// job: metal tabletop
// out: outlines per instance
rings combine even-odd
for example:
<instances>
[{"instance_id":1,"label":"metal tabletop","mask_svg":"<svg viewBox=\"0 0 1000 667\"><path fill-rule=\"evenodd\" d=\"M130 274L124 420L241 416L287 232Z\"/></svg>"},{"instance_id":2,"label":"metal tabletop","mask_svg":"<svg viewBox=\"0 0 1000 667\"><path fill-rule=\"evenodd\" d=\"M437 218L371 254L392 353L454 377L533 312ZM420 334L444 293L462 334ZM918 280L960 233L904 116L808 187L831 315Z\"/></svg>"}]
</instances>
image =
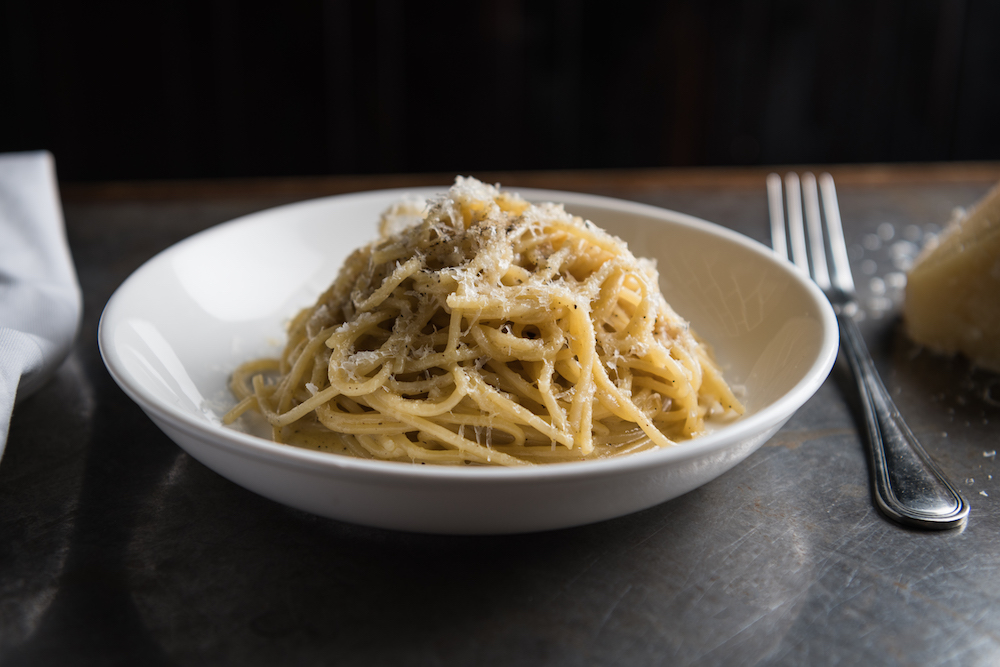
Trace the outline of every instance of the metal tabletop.
<instances>
[{"instance_id":1,"label":"metal tabletop","mask_svg":"<svg viewBox=\"0 0 1000 667\"><path fill-rule=\"evenodd\" d=\"M449 183L445 176L302 179L283 181L72 186L63 189L67 231L85 297L84 325L74 351L51 383L16 407L0 474L0 665L81 664L398 665L992 665L1000 662L1000 561L999 376L921 350L906 338L899 321L900 276L915 247L945 222L955 206L969 206L1000 178L1000 164L844 168L834 170L854 269L866 309L863 331L889 390L915 433L972 505L969 523L961 530L921 533L888 522L872 505L855 407L841 366L770 442L724 476L673 501L616 520L560 531L499 537L451 537L390 532L326 520L268 501L222 478L181 451L116 387L98 356L97 327L101 310L117 285L155 253L201 229L239 215L292 200L356 189ZM762 170L485 174L503 184L592 192L654 204L705 218L767 243L767 207Z\"/></svg>"}]
</instances>

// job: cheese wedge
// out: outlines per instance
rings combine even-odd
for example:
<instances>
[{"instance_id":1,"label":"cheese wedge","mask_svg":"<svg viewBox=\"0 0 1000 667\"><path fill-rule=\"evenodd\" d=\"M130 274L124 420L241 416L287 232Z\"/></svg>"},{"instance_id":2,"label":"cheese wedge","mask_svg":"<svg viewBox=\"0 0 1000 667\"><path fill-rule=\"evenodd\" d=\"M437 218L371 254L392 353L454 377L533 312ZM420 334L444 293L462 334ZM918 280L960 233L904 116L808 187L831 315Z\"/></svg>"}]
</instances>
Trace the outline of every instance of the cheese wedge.
<instances>
[{"instance_id":1,"label":"cheese wedge","mask_svg":"<svg viewBox=\"0 0 1000 667\"><path fill-rule=\"evenodd\" d=\"M962 353L980 367L1000 372L1000 184L968 212L957 216L951 221L936 242L927 244L908 275L903 315L908 334L914 341L940 353L949 354Z\"/></svg>"}]
</instances>

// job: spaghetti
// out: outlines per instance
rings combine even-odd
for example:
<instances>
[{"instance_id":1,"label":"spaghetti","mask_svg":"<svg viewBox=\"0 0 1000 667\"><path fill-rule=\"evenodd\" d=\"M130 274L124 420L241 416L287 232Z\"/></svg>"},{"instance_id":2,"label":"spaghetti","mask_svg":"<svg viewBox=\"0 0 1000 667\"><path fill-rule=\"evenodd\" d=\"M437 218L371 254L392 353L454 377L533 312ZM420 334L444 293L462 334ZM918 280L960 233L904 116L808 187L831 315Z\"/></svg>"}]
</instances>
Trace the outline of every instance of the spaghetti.
<instances>
[{"instance_id":1,"label":"spaghetti","mask_svg":"<svg viewBox=\"0 0 1000 667\"><path fill-rule=\"evenodd\" d=\"M424 463L517 465L601 458L672 445L704 432L706 418L734 416L744 411L706 347L660 295L654 263L636 258L620 240L555 204L531 204L516 195L461 176L447 194L430 202L402 202L382 215L380 240L351 254L331 287L290 322L288 340L280 359L254 360L235 370L230 387L241 402L226 415L226 424L253 408L270 422L274 441L361 457Z\"/></svg>"}]
</instances>

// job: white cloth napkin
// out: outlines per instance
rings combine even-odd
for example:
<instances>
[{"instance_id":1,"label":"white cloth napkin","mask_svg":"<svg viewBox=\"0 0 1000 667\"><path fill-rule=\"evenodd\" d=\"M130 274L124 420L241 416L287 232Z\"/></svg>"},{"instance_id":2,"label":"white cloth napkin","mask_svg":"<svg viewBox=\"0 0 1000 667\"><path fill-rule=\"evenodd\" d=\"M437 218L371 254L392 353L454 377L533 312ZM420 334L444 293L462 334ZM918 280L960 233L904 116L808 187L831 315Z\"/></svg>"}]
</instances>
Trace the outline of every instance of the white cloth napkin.
<instances>
[{"instance_id":1,"label":"white cloth napkin","mask_svg":"<svg viewBox=\"0 0 1000 667\"><path fill-rule=\"evenodd\" d=\"M67 356L80 327L82 297L66 238L53 157L47 151L0 154L0 457L4 450L14 405L44 384Z\"/></svg>"}]
</instances>

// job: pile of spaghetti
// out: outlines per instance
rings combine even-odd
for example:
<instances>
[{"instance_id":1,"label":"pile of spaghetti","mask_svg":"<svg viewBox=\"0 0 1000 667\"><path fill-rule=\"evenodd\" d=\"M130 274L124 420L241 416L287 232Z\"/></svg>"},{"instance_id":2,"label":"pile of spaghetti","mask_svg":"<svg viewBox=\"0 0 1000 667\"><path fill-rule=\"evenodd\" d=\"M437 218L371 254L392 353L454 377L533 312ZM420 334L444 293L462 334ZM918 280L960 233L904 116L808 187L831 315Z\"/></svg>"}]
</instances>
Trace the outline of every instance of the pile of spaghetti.
<instances>
[{"instance_id":1,"label":"pile of spaghetti","mask_svg":"<svg viewBox=\"0 0 1000 667\"><path fill-rule=\"evenodd\" d=\"M706 418L740 414L743 410L705 346L660 295L654 263L635 257L622 241L554 204L533 205L513 194L470 178L459 178L446 195L429 202L402 202L383 214L380 240L351 254L331 287L290 323L288 341L280 359L251 361L234 372L231 389L242 400L225 418L229 424L250 408L258 411L271 423L274 441L368 458L443 464L461 463L515 465L600 458L671 445L703 432Z\"/></svg>"}]
</instances>

